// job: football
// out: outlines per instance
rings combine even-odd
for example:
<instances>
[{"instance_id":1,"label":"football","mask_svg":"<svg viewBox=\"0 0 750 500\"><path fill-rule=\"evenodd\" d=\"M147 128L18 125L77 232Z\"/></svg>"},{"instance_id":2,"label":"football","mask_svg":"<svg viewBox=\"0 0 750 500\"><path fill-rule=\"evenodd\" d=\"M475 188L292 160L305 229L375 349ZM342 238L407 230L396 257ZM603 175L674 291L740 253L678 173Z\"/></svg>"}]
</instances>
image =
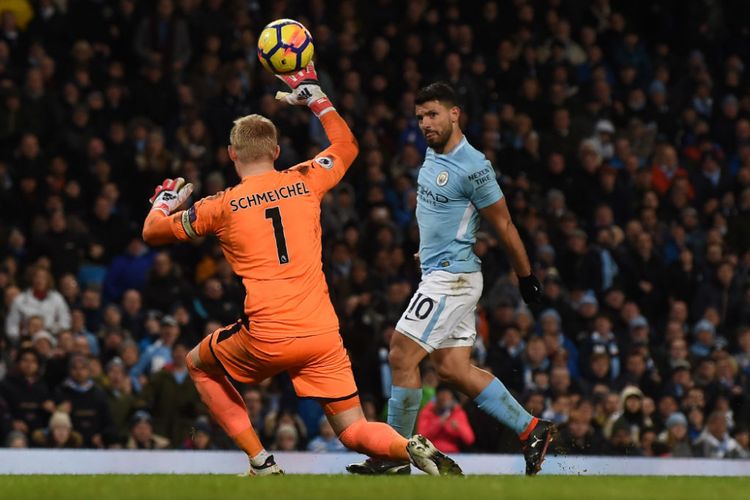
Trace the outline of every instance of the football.
<instances>
[{"instance_id":1,"label":"football","mask_svg":"<svg viewBox=\"0 0 750 500\"><path fill-rule=\"evenodd\" d=\"M263 66L270 72L282 74L300 70L307 66L312 59L314 48L311 35L304 25L292 19L280 19L270 23L263 28L258 40L258 57Z\"/></svg>"}]
</instances>

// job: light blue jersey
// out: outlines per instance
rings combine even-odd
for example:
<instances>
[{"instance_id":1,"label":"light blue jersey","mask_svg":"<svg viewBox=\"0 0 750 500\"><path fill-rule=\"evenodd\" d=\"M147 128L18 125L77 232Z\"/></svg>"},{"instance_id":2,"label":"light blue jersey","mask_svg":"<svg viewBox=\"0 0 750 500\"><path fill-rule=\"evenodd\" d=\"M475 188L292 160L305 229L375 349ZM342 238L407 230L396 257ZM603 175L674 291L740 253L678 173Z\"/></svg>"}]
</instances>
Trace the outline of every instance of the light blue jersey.
<instances>
[{"instance_id":1,"label":"light blue jersey","mask_svg":"<svg viewBox=\"0 0 750 500\"><path fill-rule=\"evenodd\" d=\"M470 145L464 137L454 149L446 154L438 154L431 148L427 149L425 159L418 176L418 191L416 213L420 234L420 244L419 253L423 275L439 270L455 273L467 273L480 271L482 261L472 252L480 216L478 211L500 200L503 196L491 164L482 153Z\"/></svg>"}]
</instances>

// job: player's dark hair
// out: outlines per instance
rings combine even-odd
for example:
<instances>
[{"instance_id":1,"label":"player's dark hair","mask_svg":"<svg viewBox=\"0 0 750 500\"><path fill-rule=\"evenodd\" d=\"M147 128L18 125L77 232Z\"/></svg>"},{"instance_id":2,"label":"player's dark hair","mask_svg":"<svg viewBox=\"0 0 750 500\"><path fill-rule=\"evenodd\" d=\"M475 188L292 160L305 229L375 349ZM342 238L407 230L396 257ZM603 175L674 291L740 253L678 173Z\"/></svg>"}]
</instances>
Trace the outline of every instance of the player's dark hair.
<instances>
[{"instance_id":1,"label":"player's dark hair","mask_svg":"<svg viewBox=\"0 0 750 500\"><path fill-rule=\"evenodd\" d=\"M451 107L458 105L455 92L449 84L445 82L440 81L428 85L418 90L415 96L415 104L420 105L430 101L436 100Z\"/></svg>"}]
</instances>

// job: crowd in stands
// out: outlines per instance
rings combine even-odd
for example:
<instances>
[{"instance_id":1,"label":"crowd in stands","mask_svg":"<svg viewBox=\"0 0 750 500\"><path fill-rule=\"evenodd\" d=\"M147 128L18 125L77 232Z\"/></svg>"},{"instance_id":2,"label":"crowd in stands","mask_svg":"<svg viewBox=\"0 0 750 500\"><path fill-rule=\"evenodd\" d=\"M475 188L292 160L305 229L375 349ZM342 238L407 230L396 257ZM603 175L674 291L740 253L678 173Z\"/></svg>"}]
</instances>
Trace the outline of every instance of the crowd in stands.
<instances>
[{"instance_id":1,"label":"crowd in stands","mask_svg":"<svg viewBox=\"0 0 750 500\"><path fill-rule=\"evenodd\" d=\"M260 68L255 39L266 22L283 16L298 19L311 29L320 81L360 142L360 155L348 175L322 202L323 264L368 419L382 419L390 388L387 350L394 326L421 277L414 255L420 240L414 216L416 180L426 146L413 115L415 90L438 79L449 82L460 96L464 134L491 162L545 292L542 304L524 305L515 278L493 232L483 229L474 248L482 260L485 290L476 315L480 337L473 354L477 364L495 373L534 415L554 420L561 429L553 448L567 454L750 457L750 3L741 1L611 0L368 1L136 0L18 0L0 18L0 446L19 447L225 449L233 445L209 417L185 369L185 353L205 335L239 318L244 292L213 238L162 248L149 248L140 237L149 197L163 178L181 176L196 186L192 202L239 181L225 150L233 118L255 112L271 118L280 130L279 170L312 156L327 144L323 130L312 114L274 101L280 82ZM298 400L283 374L256 386L239 387L254 426L268 449L334 451L342 448L315 401ZM517 438L440 381L428 361L423 365L424 405L416 427L445 451L518 452Z\"/></svg>"}]
</instances>

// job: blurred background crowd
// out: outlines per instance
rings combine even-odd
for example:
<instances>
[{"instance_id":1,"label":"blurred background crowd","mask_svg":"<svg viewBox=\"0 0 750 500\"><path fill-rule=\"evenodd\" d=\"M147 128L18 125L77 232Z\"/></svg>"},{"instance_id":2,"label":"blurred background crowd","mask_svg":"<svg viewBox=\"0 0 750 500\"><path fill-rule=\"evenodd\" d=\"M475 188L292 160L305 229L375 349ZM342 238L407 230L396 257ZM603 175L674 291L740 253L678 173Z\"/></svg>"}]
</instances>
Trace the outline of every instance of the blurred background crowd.
<instances>
[{"instance_id":1,"label":"blurred background crowd","mask_svg":"<svg viewBox=\"0 0 750 500\"><path fill-rule=\"evenodd\" d=\"M288 16L304 22L313 34L321 83L359 138L361 153L347 177L323 201L324 266L368 419L381 419L391 385L386 346L420 276L412 256L419 246L414 214L416 178L426 146L413 116L415 90L439 78L450 83L460 95L464 133L491 160L544 289L544 303L528 308L520 300L514 276L492 232L482 232L476 244L486 287L476 316L480 333L475 362L498 375L532 413L556 421L562 429L554 447L569 454L748 457L750 414L750 69L750 3L739 0L584 0L399 1L115 0L3 0L0 9L0 445L16 447L226 448L232 445L208 416L186 372L184 354L204 336L239 317L244 291L212 238L166 248L148 248L139 236L150 194L165 177L183 176L196 186L195 200L238 182L225 148L233 118L254 112L269 116L281 130L279 170L310 157L326 145L325 133L310 112L278 104L273 97L280 84L258 66L255 38L267 21ZM254 426L269 449L341 450L315 401L297 400L286 376L240 388ZM417 428L445 451L515 452L517 439L439 381L428 362L423 367L425 397Z\"/></svg>"}]
</instances>

